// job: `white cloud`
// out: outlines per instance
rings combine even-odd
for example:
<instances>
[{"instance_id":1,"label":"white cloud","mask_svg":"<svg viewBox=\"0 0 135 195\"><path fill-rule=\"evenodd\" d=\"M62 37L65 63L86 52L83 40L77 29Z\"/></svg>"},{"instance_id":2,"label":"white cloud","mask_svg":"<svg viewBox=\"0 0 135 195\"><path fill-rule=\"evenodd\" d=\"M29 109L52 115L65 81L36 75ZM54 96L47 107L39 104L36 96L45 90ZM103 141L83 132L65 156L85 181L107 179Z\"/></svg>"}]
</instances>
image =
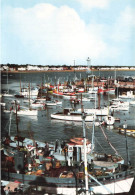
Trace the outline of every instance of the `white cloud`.
<instances>
[{"instance_id":1,"label":"white cloud","mask_svg":"<svg viewBox=\"0 0 135 195\"><path fill-rule=\"evenodd\" d=\"M103 9L107 7L108 7L109 3L111 0L78 0L76 1L80 2L83 7L83 8L87 9L98 8Z\"/></svg>"},{"instance_id":2,"label":"white cloud","mask_svg":"<svg viewBox=\"0 0 135 195\"><path fill-rule=\"evenodd\" d=\"M106 49L106 45L100 36L100 32L98 33L94 30L97 26L86 25L83 20L81 20L79 16L74 9L64 6L58 8L49 4L40 4L30 9L14 8L16 9L10 8L8 11L8 21L10 24L8 28L9 32L12 31L12 33L16 35L20 39L22 43L33 56L41 63L53 63L55 64L68 63L72 64L74 59L80 58L81 59L86 59L87 56L90 56L94 58L98 57L104 53Z\"/></svg>"},{"instance_id":3,"label":"white cloud","mask_svg":"<svg viewBox=\"0 0 135 195\"><path fill-rule=\"evenodd\" d=\"M121 13L114 26L114 31L112 33L112 38L113 40L118 42L121 41L127 42L127 41L131 40L132 36L134 39L134 35L132 33L135 31L135 9L130 7L126 7L124 11L122 12ZM134 31L133 30L134 28Z\"/></svg>"},{"instance_id":4,"label":"white cloud","mask_svg":"<svg viewBox=\"0 0 135 195\"><path fill-rule=\"evenodd\" d=\"M27 9L17 8L8 8L5 13L5 17L4 19L6 27L5 27L7 32L6 37L7 41L5 44L10 45L11 36L16 36L19 41L19 49L22 45L22 50L23 51L17 52L22 55L20 59L22 60L22 56L25 59L30 60L25 63L40 64L73 64L74 58L78 62L83 61L83 64L86 64L86 60L88 56L98 64L102 58L103 63L106 59L110 59L117 58L117 56L121 55L121 49L119 45L114 44L110 44L114 39L116 41L120 35L119 36L119 32L123 29L123 25L127 27L133 19L131 16L130 10L127 9L122 15L121 13L121 18L126 22L122 23L120 18L114 25L100 24L94 23L86 24L80 17L75 10L67 6L56 7L50 4L39 4L31 8ZM13 56L14 60L14 63L24 63L22 62L18 62L19 56L15 55L17 56ZM12 50L16 50L17 46L16 47L17 43L13 43ZM10 35L10 39L9 40L7 35ZM27 58L24 57L27 53ZM116 27L121 30L113 28ZM25 48L25 53L23 50Z\"/></svg>"}]
</instances>

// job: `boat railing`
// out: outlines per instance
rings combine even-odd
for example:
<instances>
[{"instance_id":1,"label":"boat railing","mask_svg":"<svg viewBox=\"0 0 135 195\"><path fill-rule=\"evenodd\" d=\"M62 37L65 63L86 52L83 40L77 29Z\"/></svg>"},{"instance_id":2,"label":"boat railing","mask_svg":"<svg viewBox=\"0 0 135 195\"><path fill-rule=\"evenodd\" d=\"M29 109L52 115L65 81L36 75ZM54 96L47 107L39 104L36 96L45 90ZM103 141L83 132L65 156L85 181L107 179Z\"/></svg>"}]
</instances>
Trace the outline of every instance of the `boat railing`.
<instances>
[{"instance_id":1,"label":"boat railing","mask_svg":"<svg viewBox=\"0 0 135 195\"><path fill-rule=\"evenodd\" d=\"M132 175L133 176L135 176L135 168L133 168L122 172L114 173L109 173L109 175L104 175L107 173L105 172L101 175L100 176L90 177L91 179L88 181L93 182L95 181L94 178L97 179L99 179L97 180L101 182L104 181L110 181L115 179L116 180L123 178L128 177ZM89 172L88 175L90 175Z\"/></svg>"}]
</instances>

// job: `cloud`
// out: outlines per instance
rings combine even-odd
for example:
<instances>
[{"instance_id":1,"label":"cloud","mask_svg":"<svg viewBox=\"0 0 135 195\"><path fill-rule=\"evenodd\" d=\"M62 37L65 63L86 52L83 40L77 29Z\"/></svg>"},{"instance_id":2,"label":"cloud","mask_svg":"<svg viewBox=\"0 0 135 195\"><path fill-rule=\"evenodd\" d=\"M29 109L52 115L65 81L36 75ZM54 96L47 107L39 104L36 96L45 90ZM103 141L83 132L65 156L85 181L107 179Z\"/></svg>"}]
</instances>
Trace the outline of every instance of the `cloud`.
<instances>
[{"instance_id":1,"label":"cloud","mask_svg":"<svg viewBox=\"0 0 135 195\"><path fill-rule=\"evenodd\" d=\"M103 54L106 48L106 45L101 38L100 34L96 33L96 28L93 32L94 27L86 24L79 16L75 10L66 6L62 6L59 8L49 4L39 4L32 8L27 9L17 8L8 8L8 16L7 20L8 22L7 30L14 35L19 38L23 46L29 54L36 58L35 62L37 61L42 64L51 63L55 64L68 63L72 64L74 59L80 58L81 59L85 59L90 56L95 58Z\"/></svg>"},{"instance_id":2,"label":"cloud","mask_svg":"<svg viewBox=\"0 0 135 195\"><path fill-rule=\"evenodd\" d=\"M92 62L95 61L95 64L100 64L102 58L102 63L109 59L109 61L114 59L121 55L121 46L115 42L119 41L120 43L125 37L130 35L127 29L122 38L121 33L125 28L130 29L134 22L133 19L130 8L126 9L120 16L118 20L114 21L114 24L110 25L102 23L103 24L99 24L95 22L87 24L84 20L82 20L78 14L74 9L67 6L56 7L50 4L38 4L31 8L26 9L20 8L16 8L8 7L5 11L3 17L2 17L4 21L2 29L2 36L4 41L3 48L8 48L8 54L3 54L6 60L5 55L10 55L12 59L12 63L16 63L47 64L71 64L72 66L74 60L80 64L87 64L86 60L88 56L92 59ZM7 52L7 49L5 49L5 53ZM105 7L105 2L108 3L103 1ZM97 0L93 2L98 2Z\"/></svg>"},{"instance_id":3,"label":"cloud","mask_svg":"<svg viewBox=\"0 0 135 195\"><path fill-rule=\"evenodd\" d=\"M76 0L81 3L79 4L81 4L83 8L88 9L96 8L103 9L107 8L109 4L109 2L112 0Z\"/></svg>"},{"instance_id":4,"label":"cloud","mask_svg":"<svg viewBox=\"0 0 135 195\"><path fill-rule=\"evenodd\" d=\"M133 39L131 38L134 38L133 32L135 32L135 9L128 6L129 7L126 7L124 11L121 12L119 18L118 16L116 23L115 21L114 30L112 33L112 39L117 42L122 42L120 41L127 42L131 40Z\"/></svg>"}]
</instances>

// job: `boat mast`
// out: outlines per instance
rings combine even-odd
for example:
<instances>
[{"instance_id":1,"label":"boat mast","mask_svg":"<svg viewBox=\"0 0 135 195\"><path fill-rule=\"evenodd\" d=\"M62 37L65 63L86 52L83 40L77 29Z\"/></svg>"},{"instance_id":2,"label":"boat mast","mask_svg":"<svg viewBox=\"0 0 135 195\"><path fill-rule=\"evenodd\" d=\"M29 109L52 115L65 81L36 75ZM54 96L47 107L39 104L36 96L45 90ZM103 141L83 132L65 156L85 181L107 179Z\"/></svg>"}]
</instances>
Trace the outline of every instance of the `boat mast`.
<instances>
[{"instance_id":1,"label":"boat mast","mask_svg":"<svg viewBox=\"0 0 135 195\"><path fill-rule=\"evenodd\" d=\"M17 101L15 100L16 113L16 120L17 132L17 137L19 134L18 123L17 110ZM18 141L18 147L19 145L19 139Z\"/></svg>"},{"instance_id":2,"label":"boat mast","mask_svg":"<svg viewBox=\"0 0 135 195\"><path fill-rule=\"evenodd\" d=\"M93 125L92 138L92 142L91 153L93 153L94 147L94 138L95 126L95 122L96 112L94 112L93 117ZM95 94L95 109L96 109L96 92ZM96 111L96 110L95 110L95 111Z\"/></svg>"},{"instance_id":3,"label":"boat mast","mask_svg":"<svg viewBox=\"0 0 135 195\"><path fill-rule=\"evenodd\" d=\"M116 85L117 82L116 77L116 66L115 69L115 73L114 78L115 76L114 84Z\"/></svg>"},{"instance_id":4,"label":"boat mast","mask_svg":"<svg viewBox=\"0 0 135 195\"><path fill-rule=\"evenodd\" d=\"M84 146L84 166L85 180L85 189L86 193L84 194L88 195L88 178L87 163L87 157L86 142L86 136L85 123L85 119L86 117L84 112L82 112L82 120L83 128L83 132L84 144L83 142Z\"/></svg>"},{"instance_id":5,"label":"boat mast","mask_svg":"<svg viewBox=\"0 0 135 195\"><path fill-rule=\"evenodd\" d=\"M104 188L104 190L105 188L108 193L109 191L109 194L113 194L111 190L101 183L94 177L89 173L88 176L92 179L98 184Z\"/></svg>"},{"instance_id":6,"label":"boat mast","mask_svg":"<svg viewBox=\"0 0 135 195\"><path fill-rule=\"evenodd\" d=\"M9 91L8 78L8 66L7 68L7 92L9 95Z\"/></svg>"},{"instance_id":7,"label":"boat mast","mask_svg":"<svg viewBox=\"0 0 135 195\"><path fill-rule=\"evenodd\" d=\"M30 109L30 82L28 87L29 91L29 111Z\"/></svg>"},{"instance_id":8,"label":"boat mast","mask_svg":"<svg viewBox=\"0 0 135 195\"><path fill-rule=\"evenodd\" d=\"M11 124L12 113L12 109L10 115L9 128L9 132L8 133L10 137Z\"/></svg>"},{"instance_id":9,"label":"boat mast","mask_svg":"<svg viewBox=\"0 0 135 195\"><path fill-rule=\"evenodd\" d=\"M20 75L20 95L22 95L21 84L21 72Z\"/></svg>"},{"instance_id":10,"label":"boat mast","mask_svg":"<svg viewBox=\"0 0 135 195\"><path fill-rule=\"evenodd\" d=\"M76 76L75 67L75 59L74 62L74 84L76 80Z\"/></svg>"},{"instance_id":11,"label":"boat mast","mask_svg":"<svg viewBox=\"0 0 135 195\"><path fill-rule=\"evenodd\" d=\"M93 153L94 147L94 138L95 126L95 114L94 112L93 119L93 125L92 138L92 142L91 153Z\"/></svg>"},{"instance_id":12,"label":"boat mast","mask_svg":"<svg viewBox=\"0 0 135 195\"><path fill-rule=\"evenodd\" d=\"M125 136L126 142L126 146L127 158L127 166L129 164L129 160L128 147L127 138L127 134L126 130L127 128L127 124L124 124L123 127L125 131Z\"/></svg>"}]
</instances>

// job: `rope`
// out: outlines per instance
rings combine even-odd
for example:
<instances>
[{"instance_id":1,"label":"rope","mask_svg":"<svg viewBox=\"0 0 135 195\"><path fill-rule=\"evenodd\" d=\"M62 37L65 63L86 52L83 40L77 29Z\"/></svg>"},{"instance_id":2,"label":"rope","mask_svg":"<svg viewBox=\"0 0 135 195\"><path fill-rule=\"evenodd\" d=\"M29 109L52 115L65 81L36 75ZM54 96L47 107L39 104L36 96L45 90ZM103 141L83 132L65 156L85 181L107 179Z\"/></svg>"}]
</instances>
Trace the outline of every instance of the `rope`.
<instances>
[{"instance_id":1,"label":"rope","mask_svg":"<svg viewBox=\"0 0 135 195\"><path fill-rule=\"evenodd\" d=\"M100 129L101 129L104 136L108 143L115 152L117 156L118 154L118 153L116 149L114 147L110 142L103 129L101 125L100 124Z\"/></svg>"},{"instance_id":2,"label":"rope","mask_svg":"<svg viewBox=\"0 0 135 195\"><path fill-rule=\"evenodd\" d=\"M94 138L95 140L99 145L105 154L105 151L101 144L99 142L97 138L95 136ZM91 128L86 124L86 126L89 130ZM91 132L90 132L91 134L93 133Z\"/></svg>"}]
</instances>

